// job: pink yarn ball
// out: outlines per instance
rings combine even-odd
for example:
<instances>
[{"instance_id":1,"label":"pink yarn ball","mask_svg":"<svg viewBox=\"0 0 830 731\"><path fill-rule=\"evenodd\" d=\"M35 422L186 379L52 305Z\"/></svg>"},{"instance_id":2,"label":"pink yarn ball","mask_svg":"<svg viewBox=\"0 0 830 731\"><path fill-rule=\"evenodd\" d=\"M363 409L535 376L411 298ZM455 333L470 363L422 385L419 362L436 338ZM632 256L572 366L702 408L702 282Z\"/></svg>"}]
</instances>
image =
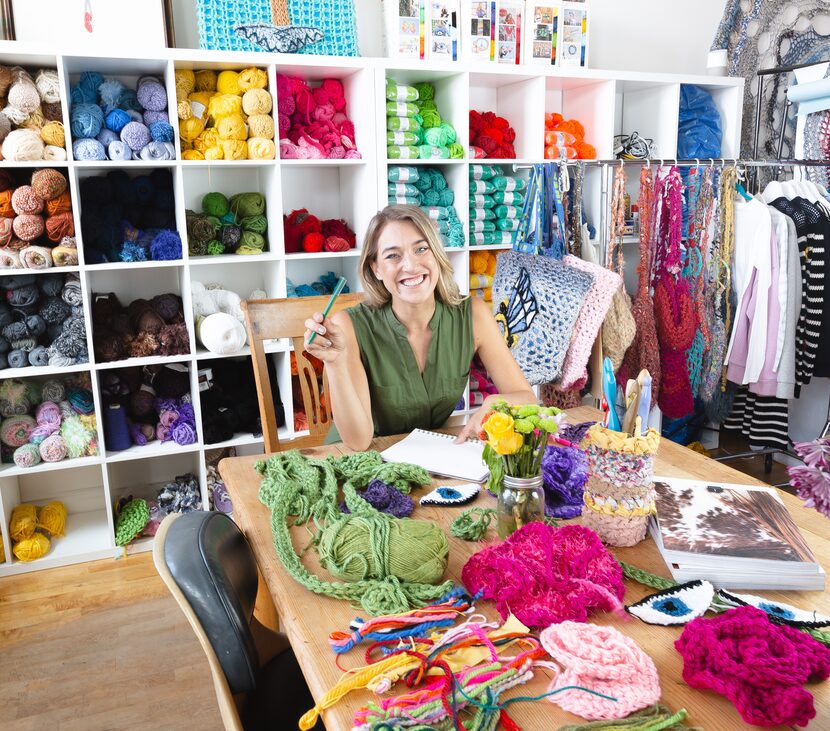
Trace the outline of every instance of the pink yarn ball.
<instances>
[{"instance_id":1,"label":"pink yarn ball","mask_svg":"<svg viewBox=\"0 0 830 731\"><path fill-rule=\"evenodd\" d=\"M296 108L295 102L293 96L281 96L278 100L277 106L278 112L289 116L293 114Z\"/></svg>"},{"instance_id":2,"label":"pink yarn ball","mask_svg":"<svg viewBox=\"0 0 830 731\"><path fill-rule=\"evenodd\" d=\"M355 149L348 149L345 155L345 159L361 159L362 157L361 153Z\"/></svg>"},{"instance_id":3,"label":"pink yarn ball","mask_svg":"<svg viewBox=\"0 0 830 731\"><path fill-rule=\"evenodd\" d=\"M342 252L347 251L351 248L348 241L338 236L330 236L325 240L324 247L325 250L331 252Z\"/></svg>"},{"instance_id":4,"label":"pink yarn ball","mask_svg":"<svg viewBox=\"0 0 830 731\"><path fill-rule=\"evenodd\" d=\"M0 220L0 248L3 248L7 246L11 240L13 235L13 218L2 217Z\"/></svg>"},{"instance_id":5,"label":"pink yarn ball","mask_svg":"<svg viewBox=\"0 0 830 731\"><path fill-rule=\"evenodd\" d=\"M325 105L330 103L329 93L323 87L319 87L314 89L312 93L315 101L318 105Z\"/></svg>"},{"instance_id":6,"label":"pink yarn ball","mask_svg":"<svg viewBox=\"0 0 830 731\"><path fill-rule=\"evenodd\" d=\"M332 117L331 121L335 126L338 130L344 122L348 121L348 117L344 113L340 112L336 112Z\"/></svg>"},{"instance_id":7,"label":"pink yarn ball","mask_svg":"<svg viewBox=\"0 0 830 731\"><path fill-rule=\"evenodd\" d=\"M42 198L38 196L30 185L25 185L17 188L13 193L11 199L11 205L17 215L26 214L36 214L41 212L44 206L44 202Z\"/></svg>"},{"instance_id":8,"label":"pink yarn ball","mask_svg":"<svg viewBox=\"0 0 830 731\"><path fill-rule=\"evenodd\" d=\"M289 116L283 113L278 113L278 120L279 134L281 138L287 135L291 128L291 124Z\"/></svg>"},{"instance_id":9,"label":"pink yarn ball","mask_svg":"<svg viewBox=\"0 0 830 731\"><path fill-rule=\"evenodd\" d=\"M346 149L340 145L336 145L331 147L328 153L328 159L344 159L346 156Z\"/></svg>"},{"instance_id":10,"label":"pink yarn ball","mask_svg":"<svg viewBox=\"0 0 830 731\"><path fill-rule=\"evenodd\" d=\"M306 89L295 96L296 112L304 116L307 116L315 109L316 105L312 94Z\"/></svg>"},{"instance_id":11,"label":"pink yarn ball","mask_svg":"<svg viewBox=\"0 0 830 731\"><path fill-rule=\"evenodd\" d=\"M333 105L327 103L319 105L313 112L312 117L315 121L322 121L331 119L334 116L335 112Z\"/></svg>"},{"instance_id":12,"label":"pink yarn ball","mask_svg":"<svg viewBox=\"0 0 830 731\"><path fill-rule=\"evenodd\" d=\"M15 218L13 224L13 230L15 235L20 239L24 241L32 241L40 237L44 232L44 220L40 215L30 214L22 214Z\"/></svg>"},{"instance_id":13,"label":"pink yarn ball","mask_svg":"<svg viewBox=\"0 0 830 731\"><path fill-rule=\"evenodd\" d=\"M346 102L343 85L339 80L333 79L328 79L323 81L322 87L325 91L336 110L340 111L345 110Z\"/></svg>"}]
</instances>

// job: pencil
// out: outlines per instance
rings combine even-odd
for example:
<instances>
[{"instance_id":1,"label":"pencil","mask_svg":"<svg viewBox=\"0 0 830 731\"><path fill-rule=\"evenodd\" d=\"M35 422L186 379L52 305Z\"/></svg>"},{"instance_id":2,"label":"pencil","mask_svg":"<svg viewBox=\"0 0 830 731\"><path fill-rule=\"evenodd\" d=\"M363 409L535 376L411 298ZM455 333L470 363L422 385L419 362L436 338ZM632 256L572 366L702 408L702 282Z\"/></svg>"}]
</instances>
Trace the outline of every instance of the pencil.
<instances>
[{"instance_id":1,"label":"pencil","mask_svg":"<svg viewBox=\"0 0 830 731\"><path fill-rule=\"evenodd\" d=\"M346 284L346 278L341 276L338 280L322 314L324 322L328 315L337 297L342 291ZM309 345L313 342L318 332L313 331L309 340Z\"/></svg>"}]
</instances>

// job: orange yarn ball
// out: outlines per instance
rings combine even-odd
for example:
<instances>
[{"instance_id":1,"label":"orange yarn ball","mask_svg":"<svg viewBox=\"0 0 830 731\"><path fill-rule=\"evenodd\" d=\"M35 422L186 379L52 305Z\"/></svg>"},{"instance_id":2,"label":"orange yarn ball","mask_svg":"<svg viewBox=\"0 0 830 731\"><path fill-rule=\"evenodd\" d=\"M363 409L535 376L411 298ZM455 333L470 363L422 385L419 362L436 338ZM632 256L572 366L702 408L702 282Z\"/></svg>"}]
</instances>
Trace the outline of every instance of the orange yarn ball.
<instances>
[{"instance_id":1,"label":"orange yarn ball","mask_svg":"<svg viewBox=\"0 0 830 731\"><path fill-rule=\"evenodd\" d=\"M46 210L49 216L53 216L62 213L70 213L72 210L71 195L69 190L66 190L55 198L46 202Z\"/></svg>"}]
</instances>

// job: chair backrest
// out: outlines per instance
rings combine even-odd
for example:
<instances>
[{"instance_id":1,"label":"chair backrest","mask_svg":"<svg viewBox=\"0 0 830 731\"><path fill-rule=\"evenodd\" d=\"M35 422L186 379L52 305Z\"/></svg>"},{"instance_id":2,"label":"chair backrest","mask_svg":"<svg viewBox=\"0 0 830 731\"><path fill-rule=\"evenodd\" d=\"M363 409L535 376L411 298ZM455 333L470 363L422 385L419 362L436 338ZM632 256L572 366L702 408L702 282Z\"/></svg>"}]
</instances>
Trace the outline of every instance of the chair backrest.
<instances>
[{"instance_id":1,"label":"chair backrest","mask_svg":"<svg viewBox=\"0 0 830 731\"><path fill-rule=\"evenodd\" d=\"M328 302L329 296L243 301L242 306L245 316L256 384L266 453L277 452L287 448L301 448L319 446L323 443L332 421L327 378L324 370L322 395L314 369L304 354L305 321L315 312L322 312ZM278 435L274 403L263 341L291 337L295 355L305 411L310 434L281 445ZM356 305L362 301L363 295L359 293L339 295L328 315ZM286 413L287 420L293 416Z\"/></svg>"},{"instance_id":2,"label":"chair backrest","mask_svg":"<svg viewBox=\"0 0 830 731\"><path fill-rule=\"evenodd\" d=\"M173 514L164 519L154 539L153 555L156 569L187 617L209 660L218 702L226 729L243 730L232 695L252 692L256 686L260 663L250 625L257 592L258 575L255 560L245 537L233 521L223 514L203 511L194 511L183 515Z\"/></svg>"}]
</instances>

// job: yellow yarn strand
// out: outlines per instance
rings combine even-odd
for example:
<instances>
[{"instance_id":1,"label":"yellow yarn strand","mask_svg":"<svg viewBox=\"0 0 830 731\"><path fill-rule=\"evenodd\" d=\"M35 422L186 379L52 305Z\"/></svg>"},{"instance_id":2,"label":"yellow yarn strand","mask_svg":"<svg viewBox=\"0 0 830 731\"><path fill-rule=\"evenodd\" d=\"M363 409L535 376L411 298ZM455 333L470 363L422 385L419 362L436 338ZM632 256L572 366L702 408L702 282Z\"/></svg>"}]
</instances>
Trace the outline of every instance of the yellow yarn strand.
<instances>
[{"instance_id":1,"label":"yellow yarn strand","mask_svg":"<svg viewBox=\"0 0 830 731\"><path fill-rule=\"evenodd\" d=\"M37 527L46 531L54 537L63 537L67 514L67 508L61 501L52 501L38 510L37 523Z\"/></svg>"},{"instance_id":2,"label":"yellow yarn strand","mask_svg":"<svg viewBox=\"0 0 830 731\"><path fill-rule=\"evenodd\" d=\"M399 675L399 671L404 670L413 664L413 658L405 654L395 655L363 668L346 673L331 690L330 690L307 712L299 719L299 729L307 731L315 725L322 711L335 705L352 691L366 688L368 684L379 677L389 673Z\"/></svg>"},{"instance_id":3,"label":"yellow yarn strand","mask_svg":"<svg viewBox=\"0 0 830 731\"><path fill-rule=\"evenodd\" d=\"M16 542L31 538L35 532L37 525L37 510L36 506L29 504L20 504L14 508L10 521L9 531L12 541Z\"/></svg>"}]
</instances>

